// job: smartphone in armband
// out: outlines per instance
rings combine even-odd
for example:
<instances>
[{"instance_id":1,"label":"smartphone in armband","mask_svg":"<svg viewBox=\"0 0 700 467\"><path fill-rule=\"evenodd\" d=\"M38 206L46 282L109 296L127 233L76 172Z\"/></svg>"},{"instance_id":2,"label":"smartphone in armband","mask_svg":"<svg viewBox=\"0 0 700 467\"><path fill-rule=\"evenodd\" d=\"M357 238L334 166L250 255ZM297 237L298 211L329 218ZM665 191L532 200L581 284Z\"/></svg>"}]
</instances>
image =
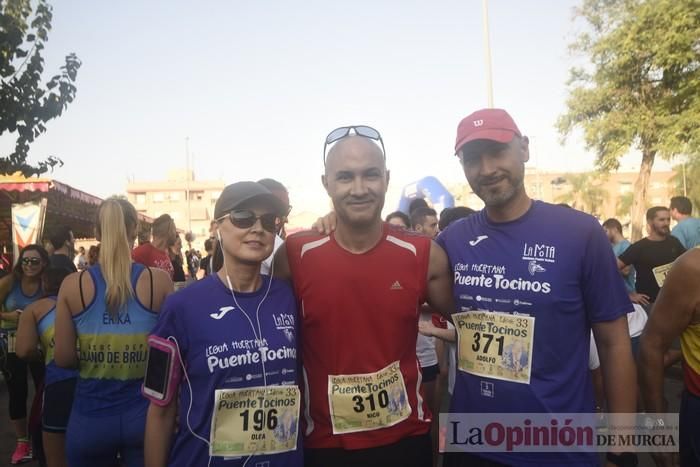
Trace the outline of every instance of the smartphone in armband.
<instances>
[{"instance_id":1,"label":"smartphone in armband","mask_svg":"<svg viewBox=\"0 0 700 467\"><path fill-rule=\"evenodd\" d=\"M149 353L147 362L146 373L142 388L142 392L150 401L159 406L164 406L169 404L175 395L180 379L180 359L177 347L174 343L166 339L156 336L149 336L148 341Z\"/></svg>"}]
</instances>

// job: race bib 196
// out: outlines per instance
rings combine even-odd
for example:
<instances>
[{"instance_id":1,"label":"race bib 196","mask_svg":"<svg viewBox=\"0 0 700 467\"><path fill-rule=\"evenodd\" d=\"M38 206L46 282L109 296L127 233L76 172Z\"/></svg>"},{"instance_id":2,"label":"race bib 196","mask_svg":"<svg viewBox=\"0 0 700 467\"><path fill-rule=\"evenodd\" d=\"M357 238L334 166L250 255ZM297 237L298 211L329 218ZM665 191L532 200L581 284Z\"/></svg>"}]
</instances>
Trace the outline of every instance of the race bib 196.
<instances>
[{"instance_id":1,"label":"race bib 196","mask_svg":"<svg viewBox=\"0 0 700 467\"><path fill-rule=\"evenodd\" d=\"M272 454L295 450L297 445L298 425L300 406L300 394L298 386L257 387L238 389L215 390L214 410L212 418L210 445L210 456L237 457L255 455Z\"/></svg>"},{"instance_id":2,"label":"race bib 196","mask_svg":"<svg viewBox=\"0 0 700 467\"><path fill-rule=\"evenodd\" d=\"M471 311L451 315L458 333L458 369L471 374L502 380L526 384L530 383L535 318L530 316L516 315L495 312Z\"/></svg>"},{"instance_id":3,"label":"race bib 196","mask_svg":"<svg viewBox=\"0 0 700 467\"><path fill-rule=\"evenodd\" d=\"M399 362L395 362L374 373L347 375L328 375L328 392L331 420L334 434L340 434L375 430L381 428L393 426L409 417L412 411L409 403L404 381L400 368Z\"/></svg>"},{"instance_id":4,"label":"race bib 196","mask_svg":"<svg viewBox=\"0 0 700 467\"><path fill-rule=\"evenodd\" d=\"M672 266L674 262L658 266L652 269L653 274L658 286L663 287L666 277Z\"/></svg>"}]
</instances>

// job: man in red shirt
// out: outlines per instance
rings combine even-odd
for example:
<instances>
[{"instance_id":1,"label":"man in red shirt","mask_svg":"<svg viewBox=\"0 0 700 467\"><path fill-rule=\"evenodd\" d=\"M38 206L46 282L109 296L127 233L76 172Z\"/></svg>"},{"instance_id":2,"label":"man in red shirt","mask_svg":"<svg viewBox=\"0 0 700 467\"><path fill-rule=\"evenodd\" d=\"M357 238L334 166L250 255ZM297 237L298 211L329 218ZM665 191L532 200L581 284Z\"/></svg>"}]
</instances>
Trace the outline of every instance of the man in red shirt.
<instances>
[{"instance_id":1,"label":"man in red shirt","mask_svg":"<svg viewBox=\"0 0 700 467\"><path fill-rule=\"evenodd\" d=\"M136 248L132 252L132 257L134 261L149 267L153 267L165 270L169 274L172 280L174 273L174 269L168 253L168 248L174 244L178 236L174 220L167 214L163 214L154 220L152 227L152 234L153 238L152 242L145 243Z\"/></svg>"},{"instance_id":2,"label":"man in red shirt","mask_svg":"<svg viewBox=\"0 0 700 467\"><path fill-rule=\"evenodd\" d=\"M420 305L426 301L435 309L448 316L453 310L450 272L446 253L429 238L385 224L381 218L389 177L383 150L374 141L382 142L377 130L363 126L339 128L328 135L326 145L334 144L328 154L323 184L333 203L337 217L336 231L327 236L306 232L289 236L276 255L275 274L292 280L301 311L300 329L305 403L302 412L302 431L305 436L305 461L307 467L382 467L386 466L423 467L432 465L429 431L432 415L420 389L421 375L416 354L416 341Z\"/></svg>"}]
</instances>

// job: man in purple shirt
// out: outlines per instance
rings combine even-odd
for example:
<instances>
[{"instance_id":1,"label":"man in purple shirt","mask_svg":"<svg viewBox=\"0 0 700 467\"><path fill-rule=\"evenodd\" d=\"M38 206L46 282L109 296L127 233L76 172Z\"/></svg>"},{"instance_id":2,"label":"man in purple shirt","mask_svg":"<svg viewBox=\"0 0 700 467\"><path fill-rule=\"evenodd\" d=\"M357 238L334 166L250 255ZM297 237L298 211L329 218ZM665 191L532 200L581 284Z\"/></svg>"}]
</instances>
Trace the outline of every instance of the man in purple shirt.
<instances>
[{"instance_id":1,"label":"man in purple shirt","mask_svg":"<svg viewBox=\"0 0 700 467\"><path fill-rule=\"evenodd\" d=\"M598 344L610 412L633 413L636 408L636 382L626 317L633 309L617 270L614 256L602 228L593 217L578 211L530 199L523 185L525 163L529 157L528 142L506 111L498 109L484 109L467 116L459 125L455 149L471 188L485 203L484 210L450 225L436 240L448 254L454 279L454 295L458 310L453 317L459 336L458 369L450 413L591 413L595 407L588 367L589 341L591 328ZM598 465L597 454L571 451L556 452L454 454L446 455L445 466L550 465L585 466ZM608 453L608 465L636 465L636 458L632 453Z\"/></svg>"}]
</instances>

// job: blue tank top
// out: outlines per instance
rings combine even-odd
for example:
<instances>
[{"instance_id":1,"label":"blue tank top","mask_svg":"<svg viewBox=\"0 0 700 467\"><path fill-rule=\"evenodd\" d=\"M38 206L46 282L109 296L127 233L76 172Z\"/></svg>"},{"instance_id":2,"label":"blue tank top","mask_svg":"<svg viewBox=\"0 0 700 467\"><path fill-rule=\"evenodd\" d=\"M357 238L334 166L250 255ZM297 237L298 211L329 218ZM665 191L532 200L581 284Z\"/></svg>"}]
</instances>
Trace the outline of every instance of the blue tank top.
<instances>
[{"instance_id":1,"label":"blue tank top","mask_svg":"<svg viewBox=\"0 0 700 467\"><path fill-rule=\"evenodd\" d=\"M85 415L107 415L121 412L126 407L132 408L136 404L147 404L147 400L142 397L140 389L145 373L147 358L147 338L156 323L158 315L145 307L134 295L117 314L110 313L105 302L106 284L98 264L88 269L95 285L95 297L85 310L73 317L79 343L79 373L73 409ZM134 290L139 276L144 269L143 265L133 263L131 269L131 283Z\"/></svg>"},{"instance_id":2,"label":"blue tank top","mask_svg":"<svg viewBox=\"0 0 700 467\"><path fill-rule=\"evenodd\" d=\"M50 310L37 322L37 329L44 355L45 367L45 385L47 386L60 381L77 377L78 373L77 370L61 368L57 366L54 360L54 351L55 343L54 344L56 308L55 305L56 296L48 297L54 300L54 304Z\"/></svg>"},{"instance_id":3,"label":"blue tank top","mask_svg":"<svg viewBox=\"0 0 700 467\"><path fill-rule=\"evenodd\" d=\"M13 311L17 309L24 310L28 305L41 298L42 298L42 290L40 286L34 295L28 296L23 293L21 286L21 281L16 281L13 286L4 303L4 311ZM8 321L2 320L0 323L0 328L7 330L16 330L18 321Z\"/></svg>"}]
</instances>

